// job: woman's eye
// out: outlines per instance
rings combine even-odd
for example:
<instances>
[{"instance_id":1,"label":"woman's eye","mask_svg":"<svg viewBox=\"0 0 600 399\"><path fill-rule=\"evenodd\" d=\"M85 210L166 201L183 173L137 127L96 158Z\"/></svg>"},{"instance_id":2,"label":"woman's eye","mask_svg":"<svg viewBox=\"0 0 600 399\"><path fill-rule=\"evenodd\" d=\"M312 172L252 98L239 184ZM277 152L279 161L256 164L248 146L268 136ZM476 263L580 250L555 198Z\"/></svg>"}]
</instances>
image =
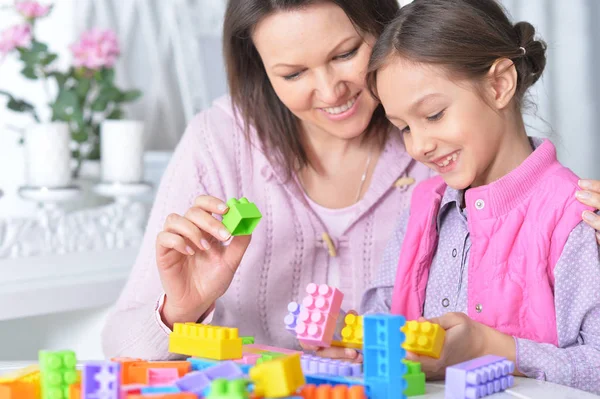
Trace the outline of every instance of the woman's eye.
<instances>
[{"instance_id":1,"label":"woman's eye","mask_svg":"<svg viewBox=\"0 0 600 399\"><path fill-rule=\"evenodd\" d=\"M427 117L427 120L430 121L437 121L441 119L443 117L445 110L443 110L438 113L432 116Z\"/></svg>"},{"instance_id":2,"label":"woman's eye","mask_svg":"<svg viewBox=\"0 0 600 399\"><path fill-rule=\"evenodd\" d=\"M350 58L357 53L358 49L358 47L348 52L335 57L335 59L346 59Z\"/></svg>"},{"instance_id":3,"label":"woman's eye","mask_svg":"<svg viewBox=\"0 0 600 399\"><path fill-rule=\"evenodd\" d=\"M292 74L284 76L282 77L286 80L294 80L300 76L301 72L297 72Z\"/></svg>"}]
</instances>

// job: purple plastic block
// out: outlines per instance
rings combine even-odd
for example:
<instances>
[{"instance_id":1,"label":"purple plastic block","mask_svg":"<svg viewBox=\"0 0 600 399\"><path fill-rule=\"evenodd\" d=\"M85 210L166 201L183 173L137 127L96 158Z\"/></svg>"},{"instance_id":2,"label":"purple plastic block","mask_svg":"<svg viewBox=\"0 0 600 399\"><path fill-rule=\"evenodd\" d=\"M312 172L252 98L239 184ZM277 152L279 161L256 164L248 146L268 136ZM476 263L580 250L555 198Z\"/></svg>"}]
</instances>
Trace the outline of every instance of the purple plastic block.
<instances>
[{"instance_id":1,"label":"purple plastic block","mask_svg":"<svg viewBox=\"0 0 600 399\"><path fill-rule=\"evenodd\" d=\"M120 395L121 376L120 369L120 363L107 361L95 361L91 362L86 362L83 367L81 382L82 399L93 399L97 398L110 399L119 399Z\"/></svg>"},{"instance_id":2,"label":"purple plastic block","mask_svg":"<svg viewBox=\"0 0 600 399\"><path fill-rule=\"evenodd\" d=\"M203 371L205 374L211 381L217 378L234 379L238 378L242 378L244 375L241 369L235 362L231 361L224 361L213 366L205 369Z\"/></svg>"},{"instance_id":3,"label":"purple plastic block","mask_svg":"<svg viewBox=\"0 0 600 399\"><path fill-rule=\"evenodd\" d=\"M205 388L210 387L211 381L206 375L204 371L194 371L187 374L175 382L175 385L179 387L183 391L191 392L197 395L201 394Z\"/></svg>"},{"instance_id":4,"label":"purple plastic block","mask_svg":"<svg viewBox=\"0 0 600 399\"><path fill-rule=\"evenodd\" d=\"M304 307L296 302L290 302L287 308L289 313L285 316L284 321L286 330L292 334L292 335L296 336L296 332L295 330L297 323L299 314Z\"/></svg>"},{"instance_id":5,"label":"purple plastic block","mask_svg":"<svg viewBox=\"0 0 600 399\"><path fill-rule=\"evenodd\" d=\"M303 355L301 358L301 365L303 372L307 375L314 375L318 374L323 375L328 375L344 377L360 377L362 373L361 365L343 361L327 359L315 356L307 355Z\"/></svg>"},{"instance_id":6,"label":"purple plastic block","mask_svg":"<svg viewBox=\"0 0 600 399\"><path fill-rule=\"evenodd\" d=\"M446 368L445 393L445 399L478 399L507 389L514 384L514 378L511 374L514 370L514 363L503 357L491 355L481 357Z\"/></svg>"}]
</instances>

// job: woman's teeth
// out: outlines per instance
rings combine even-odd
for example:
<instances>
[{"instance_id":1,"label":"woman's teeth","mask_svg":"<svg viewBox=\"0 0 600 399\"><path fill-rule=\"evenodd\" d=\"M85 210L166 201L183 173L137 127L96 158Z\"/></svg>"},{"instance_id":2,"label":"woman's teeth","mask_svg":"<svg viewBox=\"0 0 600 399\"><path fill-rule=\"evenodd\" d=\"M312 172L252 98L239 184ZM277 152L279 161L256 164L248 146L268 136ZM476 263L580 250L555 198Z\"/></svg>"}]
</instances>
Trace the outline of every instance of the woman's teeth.
<instances>
[{"instance_id":1,"label":"woman's teeth","mask_svg":"<svg viewBox=\"0 0 600 399\"><path fill-rule=\"evenodd\" d=\"M328 113L334 115L339 114L346 111L352 107L353 106L357 99L358 95L357 95L352 98L345 104L341 106L336 107L322 108L324 110Z\"/></svg>"},{"instance_id":2,"label":"woman's teeth","mask_svg":"<svg viewBox=\"0 0 600 399\"><path fill-rule=\"evenodd\" d=\"M440 162L437 163L438 166L443 167L447 166L451 163L450 162L456 161L458 155L456 153L453 154L448 156L444 161Z\"/></svg>"}]
</instances>

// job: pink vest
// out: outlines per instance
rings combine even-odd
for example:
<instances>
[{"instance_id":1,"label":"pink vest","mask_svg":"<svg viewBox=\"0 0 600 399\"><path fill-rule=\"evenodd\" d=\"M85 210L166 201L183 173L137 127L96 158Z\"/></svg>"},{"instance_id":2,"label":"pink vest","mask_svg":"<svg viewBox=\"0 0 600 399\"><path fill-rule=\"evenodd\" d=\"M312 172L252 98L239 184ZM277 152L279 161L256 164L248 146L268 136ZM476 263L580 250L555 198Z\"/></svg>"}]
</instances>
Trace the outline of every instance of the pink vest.
<instances>
[{"instance_id":1,"label":"pink vest","mask_svg":"<svg viewBox=\"0 0 600 399\"><path fill-rule=\"evenodd\" d=\"M468 315L473 319L507 334L540 342L558 344L553 290L554 284L554 269L570 233L581 220L582 211L589 208L575 199L578 177L557 161L555 148L549 140L545 141L516 169L493 183L465 191L465 198L468 215L468 227L472 242L468 267ZM392 313L404 315L409 321L422 315L429 272L437 245L437 217L446 185L440 176L425 181L415 188L411 202L410 217L399 260L391 307Z\"/></svg>"}]
</instances>

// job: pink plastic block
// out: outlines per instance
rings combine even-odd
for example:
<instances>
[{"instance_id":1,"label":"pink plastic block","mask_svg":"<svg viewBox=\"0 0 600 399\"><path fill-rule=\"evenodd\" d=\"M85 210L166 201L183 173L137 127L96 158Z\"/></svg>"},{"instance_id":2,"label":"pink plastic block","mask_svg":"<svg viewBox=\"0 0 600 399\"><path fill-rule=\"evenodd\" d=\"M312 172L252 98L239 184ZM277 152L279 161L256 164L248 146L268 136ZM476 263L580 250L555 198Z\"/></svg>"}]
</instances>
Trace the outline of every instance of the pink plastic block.
<instances>
[{"instance_id":1,"label":"pink plastic block","mask_svg":"<svg viewBox=\"0 0 600 399\"><path fill-rule=\"evenodd\" d=\"M261 350L267 352L274 352L286 354L303 354L303 352L299 351L282 348L274 347L266 345L258 344L249 344L243 346L243 350L248 349L254 349Z\"/></svg>"},{"instance_id":2,"label":"pink plastic block","mask_svg":"<svg viewBox=\"0 0 600 399\"><path fill-rule=\"evenodd\" d=\"M147 370L148 374L148 385L152 386L157 385L168 385L179 379L178 370L174 368L150 368Z\"/></svg>"},{"instance_id":3,"label":"pink plastic block","mask_svg":"<svg viewBox=\"0 0 600 399\"><path fill-rule=\"evenodd\" d=\"M262 356L259 354L248 353L244 353L242 359L236 360L234 360L235 363L249 365L256 365L257 360Z\"/></svg>"},{"instance_id":4,"label":"pink plastic block","mask_svg":"<svg viewBox=\"0 0 600 399\"><path fill-rule=\"evenodd\" d=\"M318 286L311 282L306 289L307 295L303 300L301 305L305 308L299 313L296 329L297 336L300 342L310 345L314 345L324 347L329 347L334 336L338 316L341 310L342 301L344 296L342 292L337 289L324 284Z\"/></svg>"}]
</instances>

